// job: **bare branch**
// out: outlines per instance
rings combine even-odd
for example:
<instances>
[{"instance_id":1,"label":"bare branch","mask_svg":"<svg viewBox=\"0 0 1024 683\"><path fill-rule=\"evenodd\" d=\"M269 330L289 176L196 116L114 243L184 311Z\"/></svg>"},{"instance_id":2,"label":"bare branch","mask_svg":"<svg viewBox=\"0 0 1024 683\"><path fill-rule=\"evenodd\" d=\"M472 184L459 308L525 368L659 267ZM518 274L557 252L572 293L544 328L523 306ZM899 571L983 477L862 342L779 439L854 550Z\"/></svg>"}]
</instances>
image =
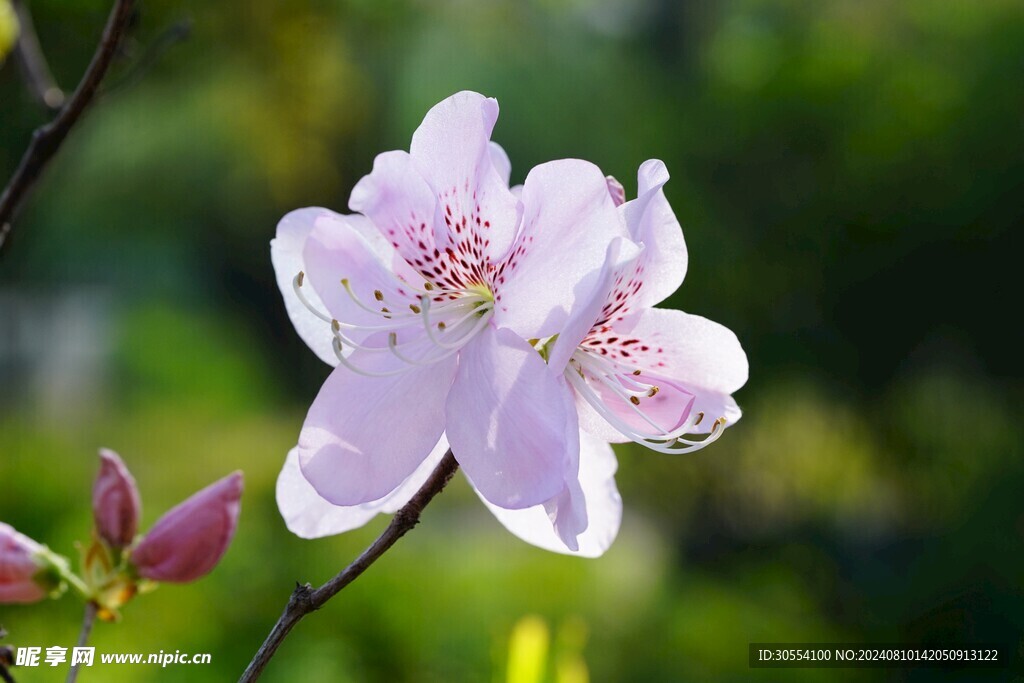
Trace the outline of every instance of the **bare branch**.
<instances>
[{"instance_id":1,"label":"bare branch","mask_svg":"<svg viewBox=\"0 0 1024 683\"><path fill-rule=\"evenodd\" d=\"M91 633L97 615L98 609L97 604L90 600L86 603L80 635L76 644L76 648L81 648L85 646ZM80 665L74 664L71 668L66 679L66 683L75 683L79 672Z\"/></svg>"},{"instance_id":2,"label":"bare branch","mask_svg":"<svg viewBox=\"0 0 1024 683\"><path fill-rule=\"evenodd\" d=\"M59 149L64 140L96 95L99 86L108 70L127 27L134 5L134 0L116 0L96 51L78 87L55 118L49 123L35 130L30 143L17 168L0 196L0 252L9 239L15 215L45 167Z\"/></svg>"},{"instance_id":3,"label":"bare branch","mask_svg":"<svg viewBox=\"0 0 1024 683\"><path fill-rule=\"evenodd\" d=\"M16 46L16 53L26 85L35 98L45 107L53 111L58 111L65 101L65 95L54 79L41 47L30 12L22 0L11 0L20 26L20 31Z\"/></svg>"},{"instance_id":4,"label":"bare branch","mask_svg":"<svg viewBox=\"0 0 1024 683\"><path fill-rule=\"evenodd\" d=\"M417 524L423 509L446 485L459 467L450 449L428 479L407 504L398 511L385 531L351 564L323 585L315 589L310 584L296 585L283 613L239 680L239 683L251 683L258 679L278 648L294 627L305 615L318 609L359 576L387 551L407 532Z\"/></svg>"},{"instance_id":5,"label":"bare branch","mask_svg":"<svg viewBox=\"0 0 1024 683\"><path fill-rule=\"evenodd\" d=\"M104 95L129 88L141 81L153 66L175 45L188 39L192 31L192 23L191 19L186 18L169 25L156 36L144 49L142 55L135 59L129 70L112 83L104 85L102 91Z\"/></svg>"}]
</instances>

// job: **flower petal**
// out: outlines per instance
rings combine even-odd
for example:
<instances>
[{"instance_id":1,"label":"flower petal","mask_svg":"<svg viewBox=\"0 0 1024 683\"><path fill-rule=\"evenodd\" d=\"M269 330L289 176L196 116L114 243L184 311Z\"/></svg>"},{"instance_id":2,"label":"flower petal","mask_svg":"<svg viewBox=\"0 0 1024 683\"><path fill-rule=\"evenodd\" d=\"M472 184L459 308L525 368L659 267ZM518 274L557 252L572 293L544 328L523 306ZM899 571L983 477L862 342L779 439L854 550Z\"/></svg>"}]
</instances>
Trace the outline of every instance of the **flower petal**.
<instances>
[{"instance_id":1,"label":"flower petal","mask_svg":"<svg viewBox=\"0 0 1024 683\"><path fill-rule=\"evenodd\" d=\"M623 238L617 237L608 245L605 260L593 289L586 297L580 297L580 304L575 307L558 336L548 358L548 364L559 372L565 368L570 358L606 309L609 296L616 283L616 274L641 255L641 249L631 242Z\"/></svg>"},{"instance_id":2,"label":"flower petal","mask_svg":"<svg viewBox=\"0 0 1024 683\"><path fill-rule=\"evenodd\" d=\"M276 237L271 242L271 257L278 286L282 294L289 317L299 335L321 360L333 366L339 362L332 351L330 330L296 296L293 282L298 273L307 271L304 255L306 241L318 216L333 214L326 209L314 208L305 208L288 213L278 224ZM313 288L303 293L311 304L322 311L325 307Z\"/></svg>"},{"instance_id":3,"label":"flower petal","mask_svg":"<svg viewBox=\"0 0 1024 683\"><path fill-rule=\"evenodd\" d=\"M371 327L388 325L389 321L382 313L372 312L366 309L409 313L408 307L419 303L419 297L412 289L421 279L392 246L376 237L368 237L358 226L366 223L363 217L332 215L318 217L304 248L307 281L326 309L326 313L343 323ZM330 344L332 339L331 324L318 320L323 334ZM361 342L371 331L361 330L348 333L357 342ZM303 285L303 294L309 297L308 287Z\"/></svg>"},{"instance_id":4,"label":"flower petal","mask_svg":"<svg viewBox=\"0 0 1024 683\"><path fill-rule=\"evenodd\" d=\"M572 549L557 533L544 504L518 510L511 510L494 505L477 491L486 506L509 531L526 542L550 551L587 557L598 557L608 549L617 535L621 523L622 502L614 480L617 464L613 449L605 442L581 431L579 475L568 495L573 504L583 503L588 526L576 537L577 549Z\"/></svg>"},{"instance_id":5,"label":"flower petal","mask_svg":"<svg viewBox=\"0 0 1024 683\"><path fill-rule=\"evenodd\" d=\"M506 187L509 186L511 174L511 162L507 154L502 146L492 140L489 144L490 156L493 166Z\"/></svg>"},{"instance_id":6,"label":"flower petal","mask_svg":"<svg viewBox=\"0 0 1024 683\"><path fill-rule=\"evenodd\" d=\"M350 209L364 214L407 263L421 271L432 267L432 262L438 257L436 233L437 196L409 154L403 151L391 151L377 155L371 173L361 179L352 190L349 202Z\"/></svg>"},{"instance_id":7,"label":"flower petal","mask_svg":"<svg viewBox=\"0 0 1024 683\"><path fill-rule=\"evenodd\" d=\"M431 108L414 134L409 153L438 199L436 219L437 244L441 251L466 252L474 246L493 261L507 253L517 233L519 217L519 204L509 191L505 163L508 159L498 159L499 167L494 164L495 151L488 142L499 112L497 101L472 91L464 91L451 96Z\"/></svg>"},{"instance_id":8,"label":"flower petal","mask_svg":"<svg viewBox=\"0 0 1024 683\"><path fill-rule=\"evenodd\" d=\"M276 492L277 504L289 530L301 538L312 539L338 534L361 527L378 514L393 513L406 504L427 479L449 448L447 441L443 436L430 454L405 481L384 497L370 502L352 506L337 506L322 498L302 474L299 464L298 449L294 448L290 451L277 481Z\"/></svg>"},{"instance_id":9,"label":"flower petal","mask_svg":"<svg viewBox=\"0 0 1024 683\"><path fill-rule=\"evenodd\" d=\"M153 580L180 583L193 581L212 571L228 549L237 528L243 484L242 473L237 471L201 490L170 510L162 516L131 551L130 560L140 576Z\"/></svg>"},{"instance_id":10,"label":"flower petal","mask_svg":"<svg viewBox=\"0 0 1024 683\"><path fill-rule=\"evenodd\" d=\"M702 317L671 309L650 308L625 322L622 327L616 326L613 331L619 338L617 343L623 345L633 338L638 341L628 346L628 360L637 367L650 369L687 387L725 394L732 394L746 383L748 376L748 360L735 334L725 326Z\"/></svg>"},{"instance_id":11,"label":"flower petal","mask_svg":"<svg viewBox=\"0 0 1024 683\"><path fill-rule=\"evenodd\" d=\"M610 242L615 236L625 236L625 229L608 191L605 177L597 167L585 161L569 159L546 163L534 168L527 177L522 194L524 210L521 233L506 265L495 281L497 304L494 323L512 329L525 338L546 337L561 331L575 306L583 304L594 288Z\"/></svg>"},{"instance_id":12,"label":"flower petal","mask_svg":"<svg viewBox=\"0 0 1024 683\"><path fill-rule=\"evenodd\" d=\"M563 486L564 465L572 456L565 434L566 422L575 418L567 408L558 376L552 372L533 348L509 330L487 327L462 350L458 371L447 400L448 436L454 454L472 482L491 503L510 508L523 508L544 502L557 494Z\"/></svg>"},{"instance_id":13,"label":"flower petal","mask_svg":"<svg viewBox=\"0 0 1024 683\"><path fill-rule=\"evenodd\" d=\"M638 198L624 204L621 209L633 240L644 245L646 251L636 265L642 269L638 274L643 286L636 294L638 307L650 307L662 301L676 291L683 281L687 270L688 255L681 227L662 190L669 178L665 164L659 160L647 160L638 170Z\"/></svg>"},{"instance_id":14,"label":"flower petal","mask_svg":"<svg viewBox=\"0 0 1024 683\"><path fill-rule=\"evenodd\" d=\"M311 406L299 438L298 449L302 473L322 497L336 505L352 506L375 501L394 491L428 456L444 430L444 398L455 374L456 356L451 356L428 366L413 368L400 374L386 377L365 377L343 367L335 368ZM403 366L386 355L356 351L350 357L352 364L370 371L385 371Z\"/></svg>"}]
</instances>

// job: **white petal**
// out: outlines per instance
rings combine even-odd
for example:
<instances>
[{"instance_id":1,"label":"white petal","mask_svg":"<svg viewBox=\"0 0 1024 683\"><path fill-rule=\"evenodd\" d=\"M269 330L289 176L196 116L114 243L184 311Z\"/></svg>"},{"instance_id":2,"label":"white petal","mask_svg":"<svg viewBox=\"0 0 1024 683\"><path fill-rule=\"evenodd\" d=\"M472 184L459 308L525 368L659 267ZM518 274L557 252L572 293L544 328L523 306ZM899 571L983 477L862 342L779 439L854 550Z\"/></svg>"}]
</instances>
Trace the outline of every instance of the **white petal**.
<instances>
[{"instance_id":1,"label":"white petal","mask_svg":"<svg viewBox=\"0 0 1024 683\"><path fill-rule=\"evenodd\" d=\"M523 210L522 229L504 272L495 283L498 297L495 318L496 325L509 327L525 338L543 338L560 332L576 306L584 304L593 290L605 259L607 247L614 237L625 236L625 227L608 192L605 177L597 167L585 161L569 159L540 165L531 170L524 185L522 195Z\"/></svg>"},{"instance_id":2,"label":"white petal","mask_svg":"<svg viewBox=\"0 0 1024 683\"><path fill-rule=\"evenodd\" d=\"M339 365L328 378L310 408L299 438L299 459L303 474L322 497L337 505L359 505L384 497L415 471L435 446L444 430L444 398L455 374L456 357L452 356L425 367L412 369L392 377L365 377ZM358 367L375 370L386 370L383 359L356 350L349 358Z\"/></svg>"},{"instance_id":3,"label":"white petal","mask_svg":"<svg viewBox=\"0 0 1024 683\"><path fill-rule=\"evenodd\" d=\"M536 351L511 331L488 326L460 352L459 369L447 400L447 434L454 454L470 480L492 502L511 508L527 507L551 499L563 486L565 463L576 455L569 453L573 446L566 438L566 422L577 419L567 407L559 376L550 370Z\"/></svg>"},{"instance_id":4,"label":"white petal","mask_svg":"<svg viewBox=\"0 0 1024 683\"><path fill-rule=\"evenodd\" d=\"M424 483L443 457L449 446L443 436L431 453L411 475L391 493L377 500L354 506L337 506L322 498L302 474L299 464L297 447L290 451L277 481L276 492L277 504L289 530L301 538L313 539L342 533L363 526L376 515L393 513L405 505Z\"/></svg>"},{"instance_id":5,"label":"white petal","mask_svg":"<svg viewBox=\"0 0 1024 683\"><path fill-rule=\"evenodd\" d=\"M575 498L582 498L588 523L587 528L577 536L578 550L573 551L558 535L543 504L520 510L511 510L499 507L491 503L478 492L482 501L501 523L512 533L528 543L550 551L587 557L599 557L610 547L619 530L622 514L622 502L614 480L617 463L614 453L607 443L581 432L580 437L581 448L578 487L570 494Z\"/></svg>"}]
</instances>

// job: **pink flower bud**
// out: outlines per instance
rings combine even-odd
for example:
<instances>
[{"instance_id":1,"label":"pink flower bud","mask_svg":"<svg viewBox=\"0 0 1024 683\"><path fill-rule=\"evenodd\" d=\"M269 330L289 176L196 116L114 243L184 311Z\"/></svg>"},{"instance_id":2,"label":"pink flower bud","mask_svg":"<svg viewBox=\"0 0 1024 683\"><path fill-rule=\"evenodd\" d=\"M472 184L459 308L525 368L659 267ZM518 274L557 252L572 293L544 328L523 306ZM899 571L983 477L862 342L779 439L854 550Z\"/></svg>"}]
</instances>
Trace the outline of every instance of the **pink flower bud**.
<instances>
[{"instance_id":1,"label":"pink flower bud","mask_svg":"<svg viewBox=\"0 0 1024 683\"><path fill-rule=\"evenodd\" d=\"M34 579L45 566L39 555L43 550L42 546L4 523L0 523L0 603L31 603L45 598L48 592Z\"/></svg>"},{"instance_id":2,"label":"pink flower bud","mask_svg":"<svg viewBox=\"0 0 1024 683\"><path fill-rule=\"evenodd\" d=\"M95 525L100 537L112 548L119 549L129 545L138 531L141 503L134 479L120 458L115 452L102 448L99 453L101 461L101 466L93 488L93 510Z\"/></svg>"},{"instance_id":3,"label":"pink flower bud","mask_svg":"<svg viewBox=\"0 0 1024 683\"><path fill-rule=\"evenodd\" d=\"M241 472L235 472L200 491L165 514L143 538L131 554L131 560L141 577L159 581L182 583L198 579L211 571L227 550L237 526L243 485Z\"/></svg>"},{"instance_id":4,"label":"pink flower bud","mask_svg":"<svg viewBox=\"0 0 1024 683\"><path fill-rule=\"evenodd\" d=\"M612 176L606 176L607 186L615 206L621 206L625 201L625 190L621 183Z\"/></svg>"}]
</instances>

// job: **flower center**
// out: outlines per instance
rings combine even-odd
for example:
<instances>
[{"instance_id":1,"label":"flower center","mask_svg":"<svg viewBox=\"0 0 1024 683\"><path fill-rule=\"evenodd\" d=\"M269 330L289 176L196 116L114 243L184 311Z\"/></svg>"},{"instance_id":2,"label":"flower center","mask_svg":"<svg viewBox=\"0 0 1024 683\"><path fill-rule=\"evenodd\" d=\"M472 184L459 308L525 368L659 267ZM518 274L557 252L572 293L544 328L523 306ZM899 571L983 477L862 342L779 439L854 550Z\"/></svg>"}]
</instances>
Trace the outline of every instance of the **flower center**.
<instances>
[{"instance_id":1,"label":"flower center","mask_svg":"<svg viewBox=\"0 0 1024 683\"><path fill-rule=\"evenodd\" d=\"M493 314L494 297L490 289L482 285L459 288L439 286L427 281L419 289L403 283L403 287L417 295L417 303L410 303L408 295L400 301L397 294L386 295L380 290L373 290L373 302L364 301L353 289L347 277L339 282L355 305L372 316L370 321L357 323L340 321L325 314L312 304L303 292L305 276L301 270L293 281L293 289L304 306L317 317L330 325L332 346L340 364L359 374L377 377L394 376L414 368L433 364L456 353L485 327ZM351 362L345 351L357 350L371 357L375 354L389 354L403 363L400 367L381 370L360 367ZM406 339L399 343L399 333Z\"/></svg>"},{"instance_id":2,"label":"flower center","mask_svg":"<svg viewBox=\"0 0 1024 683\"><path fill-rule=\"evenodd\" d=\"M689 438L691 431L701 423L705 416L703 412L687 415L680 426L669 429L660 424L645 411L644 403L662 391L660 386L642 374L642 370L626 366L607 356L599 355L587 349L578 348L571 357L564 373L568 382L608 423L631 440L653 450L669 454L696 451L716 441L724 431L725 417L718 417L709 433L698 440ZM598 391L620 398L623 406L638 417L642 427L632 424L616 413Z\"/></svg>"}]
</instances>

